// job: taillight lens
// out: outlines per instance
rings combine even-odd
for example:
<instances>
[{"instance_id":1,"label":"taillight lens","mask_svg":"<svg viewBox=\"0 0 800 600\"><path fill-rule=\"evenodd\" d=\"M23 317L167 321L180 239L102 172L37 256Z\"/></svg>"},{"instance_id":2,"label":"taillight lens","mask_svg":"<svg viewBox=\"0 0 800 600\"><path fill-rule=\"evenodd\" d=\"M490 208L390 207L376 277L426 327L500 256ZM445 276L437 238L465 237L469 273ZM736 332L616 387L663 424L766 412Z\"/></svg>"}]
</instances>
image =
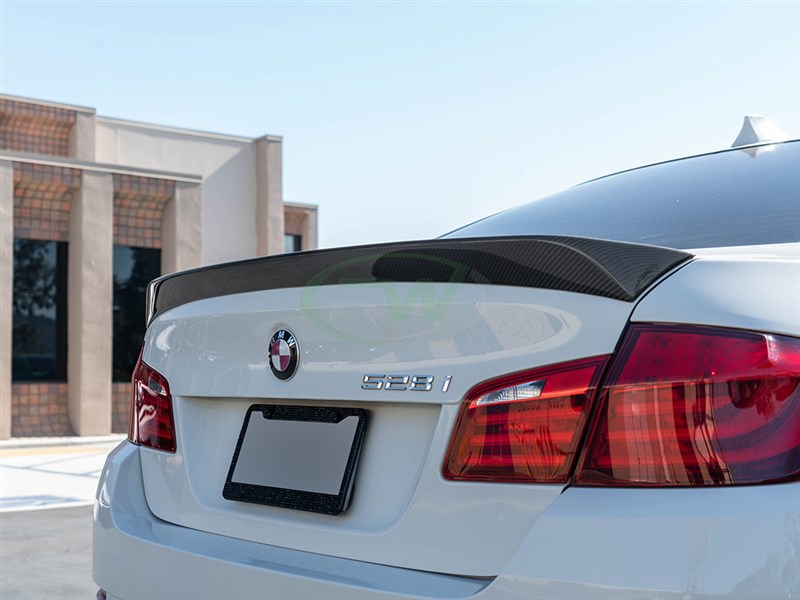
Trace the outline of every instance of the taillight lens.
<instances>
[{"instance_id":1,"label":"taillight lens","mask_svg":"<svg viewBox=\"0 0 800 600\"><path fill-rule=\"evenodd\" d=\"M176 440L172 406L172 400L168 383L165 377L142 361L140 355L132 379L132 391L131 412L129 424L128 438L131 442L158 450L174 453L176 449Z\"/></svg>"},{"instance_id":2,"label":"taillight lens","mask_svg":"<svg viewBox=\"0 0 800 600\"><path fill-rule=\"evenodd\" d=\"M611 367L601 395L598 414L575 479L576 485L670 486L698 486L773 482L800 479L800 339L713 328L660 325L631 325Z\"/></svg>"},{"instance_id":3,"label":"taillight lens","mask_svg":"<svg viewBox=\"0 0 800 600\"><path fill-rule=\"evenodd\" d=\"M591 400L608 357L597 357L515 374L481 384L472 390L464 401L443 467L443 477L452 480L557 483L565 482L571 470L591 406Z\"/></svg>"}]
</instances>

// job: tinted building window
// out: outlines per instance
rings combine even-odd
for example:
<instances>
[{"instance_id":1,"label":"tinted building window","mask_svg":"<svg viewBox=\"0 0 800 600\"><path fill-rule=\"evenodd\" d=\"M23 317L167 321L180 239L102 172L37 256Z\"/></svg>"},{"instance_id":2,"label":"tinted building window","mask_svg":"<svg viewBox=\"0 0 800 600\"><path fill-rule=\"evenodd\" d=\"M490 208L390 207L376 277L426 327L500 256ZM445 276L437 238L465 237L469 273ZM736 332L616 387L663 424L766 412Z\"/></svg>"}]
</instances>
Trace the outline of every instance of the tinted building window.
<instances>
[{"instance_id":1,"label":"tinted building window","mask_svg":"<svg viewBox=\"0 0 800 600\"><path fill-rule=\"evenodd\" d=\"M67 242L21 239L14 239L14 261L12 347L12 380L17 381L65 381L67 362Z\"/></svg>"},{"instance_id":2,"label":"tinted building window","mask_svg":"<svg viewBox=\"0 0 800 600\"><path fill-rule=\"evenodd\" d=\"M297 252L302 250L302 236L294 234L284 234L284 252L288 253L291 252Z\"/></svg>"},{"instance_id":3,"label":"tinted building window","mask_svg":"<svg viewBox=\"0 0 800 600\"><path fill-rule=\"evenodd\" d=\"M145 302L147 283L161 275L161 251L156 249L114 245L113 258L113 380L118 382L129 381L141 348L145 329Z\"/></svg>"}]
</instances>

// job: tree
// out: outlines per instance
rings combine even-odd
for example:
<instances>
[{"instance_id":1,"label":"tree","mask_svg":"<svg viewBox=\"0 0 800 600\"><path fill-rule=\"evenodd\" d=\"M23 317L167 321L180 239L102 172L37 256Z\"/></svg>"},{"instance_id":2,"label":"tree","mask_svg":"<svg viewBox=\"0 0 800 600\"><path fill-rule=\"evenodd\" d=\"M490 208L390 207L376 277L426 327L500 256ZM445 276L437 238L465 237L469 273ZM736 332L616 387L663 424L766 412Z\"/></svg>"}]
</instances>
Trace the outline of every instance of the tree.
<instances>
[{"instance_id":1,"label":"tree","mask_svg":"<svg viewBox=\"0 0 800 600\"><path fill-rule=\"evenodd\" d=\"M56 294L55 284L56 270L56 259L55 242L24 239L15 239L14 244L13 317L13 340L14 354L46 354L54 352L55 340L55 316Z\"/></svg>"}]
</instances>

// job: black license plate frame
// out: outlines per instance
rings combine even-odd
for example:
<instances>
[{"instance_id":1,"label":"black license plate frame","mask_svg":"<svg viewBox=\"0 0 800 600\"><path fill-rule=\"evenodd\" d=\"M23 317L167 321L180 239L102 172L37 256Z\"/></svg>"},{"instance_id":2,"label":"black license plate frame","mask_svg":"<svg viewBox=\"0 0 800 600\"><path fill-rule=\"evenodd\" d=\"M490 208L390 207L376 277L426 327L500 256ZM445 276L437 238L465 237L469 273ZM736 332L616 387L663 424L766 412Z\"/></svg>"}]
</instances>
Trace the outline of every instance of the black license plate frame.
<instances>
[{"instance_id":1,"label":"black license plate frame","mask_svg":"<svg viewBox=\"0 0 800 600\"><path fill-rule=\"evenodd\" d=\"M224 499L332 515L339 515L349 507L358 463L365 436L368 414L364 409L348 407L326 407L266 404L253 404L246 412L222 492ZM254 441L247 437L254 416L270 421L269 427L278 426L281 421L293 423L292 427L301 431L310 423L347 426L344 433L336 434L345 441L339 441L339 446L346 442L346 436L353 423L343 423L349 416L357 418L350 448L347 454L340 486L337 493L326 493L322 491L275 486L243 480L242 473L236 474L240 460L245 443L251 454L255 444L264 443L263 438ZM308 436L321 428L307 427ZM260 437L255 428L265 426L260 423L254 427L252 435Z\"/></svg>"}]
</instances>

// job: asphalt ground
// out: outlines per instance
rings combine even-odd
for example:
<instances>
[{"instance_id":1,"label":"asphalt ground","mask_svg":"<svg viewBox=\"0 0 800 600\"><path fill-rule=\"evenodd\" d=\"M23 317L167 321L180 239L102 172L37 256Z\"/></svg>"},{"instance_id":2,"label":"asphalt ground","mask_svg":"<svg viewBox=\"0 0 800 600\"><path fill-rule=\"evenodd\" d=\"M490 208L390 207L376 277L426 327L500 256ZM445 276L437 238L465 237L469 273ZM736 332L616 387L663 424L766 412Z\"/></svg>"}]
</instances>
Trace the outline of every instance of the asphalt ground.
<instances>
[{"instance_id":1,"label":"asphalt ground","mask_svg":"<svg viewBox=\"0 0 800 600\"><path fill-rule=\"evenodd\" d=\"M92 506L81 507L9 512L0 515L0 599L18 600L95 599L98 587L91 579Z\"/></svg>"},{"instance_id":2,"label":"asphalt ground","mask_svg":"<svg viewBox=\"0 0 800 600\"><path fill-rule=\"evenodd\" d=\"M94 599L98 588L91 578L92 505L95 491L106 456L120 440L118 436L87 444L79 438L64 440L38 440L0 442L0 600L45 600Z\"/></svg>"}]
</instances>

